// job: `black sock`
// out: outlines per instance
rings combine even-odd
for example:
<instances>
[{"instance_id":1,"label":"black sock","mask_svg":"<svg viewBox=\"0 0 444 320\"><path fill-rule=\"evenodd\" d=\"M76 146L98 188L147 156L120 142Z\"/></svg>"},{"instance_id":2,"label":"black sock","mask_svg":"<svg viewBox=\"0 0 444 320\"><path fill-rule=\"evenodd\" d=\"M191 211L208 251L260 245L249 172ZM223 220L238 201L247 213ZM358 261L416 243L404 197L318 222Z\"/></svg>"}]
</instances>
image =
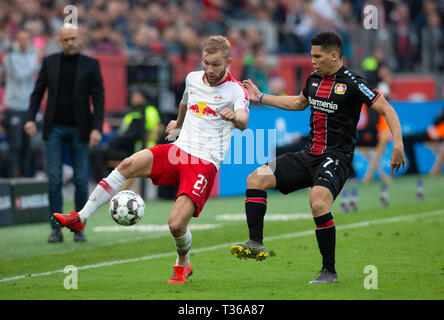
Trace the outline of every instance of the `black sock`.
<instances>
[{"instance_id":1,"label":"black sock","mask_svg":"<svg viewBox=\"0 0 444 320\"><path fill-rule=\"evenodd\" d=\"M315 231L319 249L323 259L323 268L325 268L331 272L336 273L335 268L335 250L336 230L332 214L328 213L319 217L315 217L314 219L316 226L316 231Z\"/></svg>"},{"instance_id":2,"label":"black sock","mask_svg":"<svg viewBox=\"0 0 444 320\"><path fill-rule=\"evenodd\" d=\"M253 189L247 189L246 194L245 206L247 222L249 230L249 236L250 240L253 240L262 244L263 240L263 236L264 218L266 212L267 204L267 195L266 191Z\"/></svg>"}]
</instances>

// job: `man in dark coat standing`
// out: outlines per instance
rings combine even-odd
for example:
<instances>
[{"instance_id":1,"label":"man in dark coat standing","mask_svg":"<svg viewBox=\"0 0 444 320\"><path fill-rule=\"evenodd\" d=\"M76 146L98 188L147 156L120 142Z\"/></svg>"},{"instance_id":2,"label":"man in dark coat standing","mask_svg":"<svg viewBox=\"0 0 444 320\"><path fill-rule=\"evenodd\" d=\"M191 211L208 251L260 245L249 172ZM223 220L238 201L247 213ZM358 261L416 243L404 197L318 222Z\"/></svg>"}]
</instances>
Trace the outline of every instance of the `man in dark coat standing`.
<instances>
[{"instance_id":1,"label":"man in dark coat standing","mask_svg":"<svg viewBox=\"0 0 444 320\"><path fill-rule=\"evenodd\" d=\"M89 150L101 141L101 134L104 115L104 94L102 77L98 60L79 53L79 44L77 27L71 24L66 24L59 30L59 39L63 48L62 52L50 55L44 58L40 72L30 99L28 114L28 120L25 124L25 132L32 137L37 132L35 118L40 107L46 88L48 92L47 104L44 116L43 137L46 149L46 170L48 174L50 214L63 211L62 180L62 170L65 146L69 148L74 174L75 196L75 210L80 210L88 200L88 172ZM47 241L51 243L63 241L63 237L59 226L51 222L52 232ZM82 242L86 241L85 235L80 232L74 234L74 241ZM90 109L90 98L94 107Z\"/></svg>"}]
</instances>

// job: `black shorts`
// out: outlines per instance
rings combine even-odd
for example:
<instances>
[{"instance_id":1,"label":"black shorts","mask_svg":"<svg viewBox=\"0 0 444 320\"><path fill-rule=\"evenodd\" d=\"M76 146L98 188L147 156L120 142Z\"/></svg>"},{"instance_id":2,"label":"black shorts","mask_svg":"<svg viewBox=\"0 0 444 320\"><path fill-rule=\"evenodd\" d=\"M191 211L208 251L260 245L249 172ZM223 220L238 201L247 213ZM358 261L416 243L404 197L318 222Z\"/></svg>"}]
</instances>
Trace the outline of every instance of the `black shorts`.
<instances>
[{"instance_id":1,"label":"black shorts","mask_svg":"<svg viewBox=\"0 0 444 320\"><path fill-rule=\"evenodd\" d=\"M327 155L314 155L305 149L297 152L283 154L267 164L274 172L276 180L276 189L285 194L304 188L316 186L324 186L330 190L334 199L338 196L347 179L350 165L352 160L348 157L329 154Z\"/></svg>"}]
</instances>

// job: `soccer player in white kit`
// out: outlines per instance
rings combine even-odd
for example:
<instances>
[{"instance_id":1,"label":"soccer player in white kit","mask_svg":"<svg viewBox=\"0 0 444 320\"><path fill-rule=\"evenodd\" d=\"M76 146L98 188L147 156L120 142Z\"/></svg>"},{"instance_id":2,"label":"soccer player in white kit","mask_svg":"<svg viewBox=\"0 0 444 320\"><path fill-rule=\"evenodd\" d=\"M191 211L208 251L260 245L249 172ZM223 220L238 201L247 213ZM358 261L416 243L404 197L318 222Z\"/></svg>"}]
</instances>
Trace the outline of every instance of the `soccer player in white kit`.
<instances>
[{"instance_id":1,"label":"soccer player in white kit","mask_svg":"<svg viewBox=\"0 0 444 320\"><path fill-rule=\"evenodd\" d=\"M142 150L123 160L118 167L99 183L91 194L87 203L78 213L73 211L69 214L53 213L53 219L62 226L68 227L71 231L79 231L83 229L87 220L121 188L127 179L138 177L151 178L155 185L180 185L168 220L169 226L177 251L177 257L172 276L168 283L186 283L188 278L192 273L190 254L192 235L187 226L192 216L198 217L210 194L217 172L228 149L233 128L244 130L247 126L249 118L249 96L241 83L233 78L227 70L231 62L230 53L230 45L227 39L221 36L209 36L202 49L202 65L204 70L189 73L186 79L186 87L180 104L177 120L171 121L166 128L167 138L170 142L178 135L178 139L173 143L155 146Z\"/></svg>"}]
</instances>

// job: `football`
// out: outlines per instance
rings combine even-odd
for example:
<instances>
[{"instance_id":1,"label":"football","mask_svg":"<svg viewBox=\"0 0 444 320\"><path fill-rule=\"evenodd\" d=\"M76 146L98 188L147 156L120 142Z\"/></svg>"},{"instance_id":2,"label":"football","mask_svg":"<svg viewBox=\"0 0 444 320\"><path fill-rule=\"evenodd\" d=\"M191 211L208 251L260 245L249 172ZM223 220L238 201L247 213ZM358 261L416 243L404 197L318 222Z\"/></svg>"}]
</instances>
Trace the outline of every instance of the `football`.
<instances>
[{"instance_id":1,"label":"football","mask_svg":"<svg viewBox=\"0 0 444 320\"><path fill-rule=\"evenodd\" d=\"M123 190L114 195L110 201L109 210L111 216L114 221L119 224L123 226L128 226L133 225L140 221L144 214L145 208L145 204L141 196L135 192L130 190Z\"/></svg>"}]
</instances>

